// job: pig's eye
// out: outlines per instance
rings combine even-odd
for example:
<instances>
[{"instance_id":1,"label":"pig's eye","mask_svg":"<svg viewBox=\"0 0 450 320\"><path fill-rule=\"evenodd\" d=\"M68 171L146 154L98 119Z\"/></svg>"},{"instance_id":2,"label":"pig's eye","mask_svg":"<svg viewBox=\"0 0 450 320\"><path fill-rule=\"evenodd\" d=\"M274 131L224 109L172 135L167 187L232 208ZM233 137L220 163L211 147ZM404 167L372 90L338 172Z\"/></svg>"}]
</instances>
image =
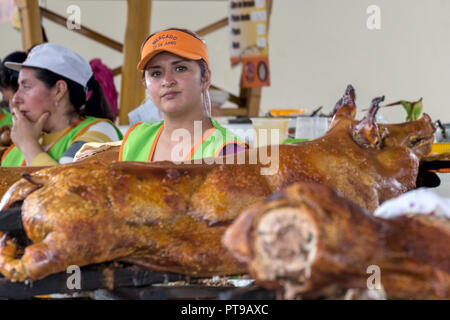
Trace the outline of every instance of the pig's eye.
<instances>
[{"instance_id":1,"label":"pig's eye","mask_svg":"<svg viewBox=\"0 0 450 320\"><path fill-rule=\"evenodd\" d=\"M412 147L416 145L422 141L422 139L418 137L411 137L409 143L410 141L410 143Z\"/></svg>"}]
</instances>

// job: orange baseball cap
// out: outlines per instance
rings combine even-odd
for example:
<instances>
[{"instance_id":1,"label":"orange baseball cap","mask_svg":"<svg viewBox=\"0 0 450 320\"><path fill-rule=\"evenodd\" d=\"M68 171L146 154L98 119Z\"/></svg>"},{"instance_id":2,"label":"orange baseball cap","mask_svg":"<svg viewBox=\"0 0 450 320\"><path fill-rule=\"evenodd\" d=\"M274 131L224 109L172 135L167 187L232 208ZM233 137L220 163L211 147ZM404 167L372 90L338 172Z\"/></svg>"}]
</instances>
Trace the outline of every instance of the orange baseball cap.
<instances>
[{"instance_id":1,"label":"orange baseball cap","mask_svg":"<svg viewBox=\"0 0 450 320\"><path fill-rule=\"evenodd\" d=\"M161 52L169 52L191 60L198 60L203 59L209 67L209 60L206 46L203 41L185 32L177 30L172 30L167 30L156 33L145 41L141 49L141 59L137 66L138 70L143 70L148 62L157 54Z\"/></svg>"}]
</instances>

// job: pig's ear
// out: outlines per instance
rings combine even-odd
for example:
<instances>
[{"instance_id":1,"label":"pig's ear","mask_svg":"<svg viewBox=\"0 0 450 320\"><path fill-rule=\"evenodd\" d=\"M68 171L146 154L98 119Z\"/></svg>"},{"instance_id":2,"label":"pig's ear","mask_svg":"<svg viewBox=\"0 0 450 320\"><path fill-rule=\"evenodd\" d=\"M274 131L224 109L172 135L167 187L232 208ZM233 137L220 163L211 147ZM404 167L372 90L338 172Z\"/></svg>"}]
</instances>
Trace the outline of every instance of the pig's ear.
<instances>
[{"instance_id":1,"label":"pig's ear","mask_svg":"<svg viewBox=\"0 0 450 320\"><path fill-rule=\"evenodd\" d=\"M332 121L330 127L333 127L338 120L345 119L352 120L355 118L356 112L355 95L355 91L352 85L348 85L345 92L343 96L336 104L333 110L332 115Z\"/></svg>"},{"instance_id":2,"label":"pig's ear","mask_svg":"<svg viewBox=\"0 0 450 320\"><path fill-rule=\"evenodd\" d=\"M376 114L379 108L379 103L385 100L383 95L382 97L378 97L372 100L371 106L367 113L362 120L350 126L350 133L354 141L360 146L366 148L375 148L379 149L385 132L381 132L376 122Z\"/></svg>"}]
</instances>

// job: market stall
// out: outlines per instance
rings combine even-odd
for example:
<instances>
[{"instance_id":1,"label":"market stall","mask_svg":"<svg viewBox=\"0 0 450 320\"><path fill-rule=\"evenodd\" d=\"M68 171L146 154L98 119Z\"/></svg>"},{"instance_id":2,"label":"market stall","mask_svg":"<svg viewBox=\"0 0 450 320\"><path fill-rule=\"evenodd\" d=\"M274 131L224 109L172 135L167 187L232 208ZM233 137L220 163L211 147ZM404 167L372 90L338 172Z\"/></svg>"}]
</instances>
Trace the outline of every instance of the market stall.
<instances>
[{"instance_id":1,"label":"market stall","mask_svg":"<svg viewBox=\"0 0 450 320\"><path fill-rule=\"evenodd\" d=\"M218 110L223 125L243 137L251 148L232 155L176 163L167 161L147 162L118 162L121 145L109 144L85 149L73 163L51 167L0 168L0 299L220 299L450 299L450 207L448 198L414 194L412 202L401 197L422 187L435 188L440 186L442 175L449 174L450 164L446 125L435 121L424 111L412 116L412 106L405 122L395 124L379 121L377 113L386 106L384 95L365 102L369 107L362 118L358 118L355 88L349 84L330 112L323 112L322 106L311 109L272 109L264 115L259 114L262 87L244 87L241 83L239 96L230 94L226 97L237 104L238 108ZM144 92L135 90L141 80L136 68L140 45L147 35L150 24L152 1L128 1L127 29L123 45L83 26L78 32L124 53L123 65L113 71L122 75L122 93L120 107L120 123L127 125L129 112L142 101ZM23 47L28 48L41 42L40 21L41 16L63 25L65 19L30 0L17 1L21 13ZM230 21L228 17L197 31L201 36L228 25ZM10 145L7 129L3 129L0 148ZM267 1L267 13L269 18L273 1Z\"/></svg>"},{"instance_id":2,"label":"market stall","mask_svg":"<svg viewBox=\"0 0 450 320\"><path fill-rule=\"evenodd\" d=\"M174 273L197 278L251 274L256 283L269 289L284 290L284 297L291 299L298 296L333 297L347 289L361 289L366 279L366 271L358 269L358 265L380 265L394 282L384 285L383 294L392 298L448 299L447 249L449 233L445 205L440 211L426 212L426 207L419 212L426 215L419 218L405 216L397 219L382 219L373 216L379 205L415 187L420 159L428 156L434 137L435 128L426 114L416 121L393 125L377 124L375 116L383 97L375 98L366 116L360 122L353 119L355 111L354 90L350 85L337 104L331 127L325 135L313 140L279 146L275 149L265 146L248 150L239 164L239 154L223 159L226 164L214 163L193 164L108 162L104 160L101 153L70 165L53 167L26 174L3 195L0 209L4 210L19 205L22 209L2 212L0 270L7 279L3 284L8 286L10 281L24 283L23 290L35 281L42 281L44 288L48 276L62 272L71 266L85 266L112 261L135 264L153 271ZM339 268L316 252L323 240L330 249L328 254L342 261ZM191 287L190 282L183 290L202 296L212 289ZM409 239L398 243L398 228L408 228ZM254 215L274 211L274 217L265 222ZM87 290L103 289L104 283L87 284ZM260 221L262 225L256 228L262 237L259 241L251 226ZM256 263L246 257L258 251ZM418 265L413 277L409 276L411 265ZM324 220L310 221L305 213ZM147 290L164 295L160 287ZM297 289L293 291L290 280L291 275ZM336 290L318 290L331 285ZM416 282L420 290L410 291ZM331 246L346 248L342 253ZM388 273L393 264L400 268ZM265 270L268 274L260 274L254 270ZM304 192L298 192L298 188L306 188ZM407 206L401 214L408 214Z\"/></svg>"}]
</instances>

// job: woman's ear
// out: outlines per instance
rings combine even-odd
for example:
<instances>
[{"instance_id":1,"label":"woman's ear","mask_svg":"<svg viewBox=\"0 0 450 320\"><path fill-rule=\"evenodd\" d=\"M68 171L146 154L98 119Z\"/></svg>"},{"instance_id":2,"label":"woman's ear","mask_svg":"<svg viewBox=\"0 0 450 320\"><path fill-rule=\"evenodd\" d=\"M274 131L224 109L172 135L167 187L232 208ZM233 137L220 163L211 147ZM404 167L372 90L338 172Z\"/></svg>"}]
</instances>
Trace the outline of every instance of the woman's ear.
<instances>
[{"instance_id":1,"label":"woman's ear","mask_svg":"<svg viewBox=\"0 0 450 320\"><path fill-rule=\"evenodd\" d=\"M67 83L63 80L58 80L55 85L54 87L55 91L55 99L56 101L60 101L64 95L65 95L68 90Z\"/></svg>"},{"instance_id":2,"label":"woman's ear","mask_svg":"<svg viewBox=\"0 0 450 320\"><path fill-rule=\"evenodd\" d=\"M202 90L203 92L209 88L211 84L211 71L208 69L207 69L204 74L202 81Z\"/></svg>"}]
</instances>

